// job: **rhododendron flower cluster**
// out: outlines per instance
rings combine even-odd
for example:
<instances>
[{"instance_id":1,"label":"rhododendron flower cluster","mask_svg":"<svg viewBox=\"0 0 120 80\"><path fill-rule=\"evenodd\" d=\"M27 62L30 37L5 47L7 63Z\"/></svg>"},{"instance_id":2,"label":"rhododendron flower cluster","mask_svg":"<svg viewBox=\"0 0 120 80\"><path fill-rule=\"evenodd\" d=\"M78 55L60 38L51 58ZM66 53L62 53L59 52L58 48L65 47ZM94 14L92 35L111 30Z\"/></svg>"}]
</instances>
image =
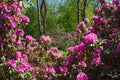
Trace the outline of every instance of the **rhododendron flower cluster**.
<instances>
[{"instance_id":1,"label":"rhododendron flower cluster","mask_svg":"<svg viewBox=\"0 0 120 80\"><path fill-rule=\"evenodd\" d=\"M16 68L16 60L9 60L7 63L7 65L12 67L15 68Z\"/></svg>"},{"instance_id":2,"label":"rhododendron flower cluster","mask_svg":"<svg viewBox=\"0 0 120 80\"><path fill-rule=\"evenodd\" d=\"M27 16L23 15L21 17L23 21L23 22L28 23L29 23L29 18Z\"/></svg>"},{"instance_id":3,"label":"rhododendron flower cluster","mask_svg":"<svg viewBox=\"0 0 120 80\"><path fill-rule=\"evenodd\" d=\"M67 67L62 67L60 66L59 68L61 72L61 73L65 73L69 70L68 69Z\"/></svg>"},{"instance_id":4,"label":"rhododendron flower cluster","mask_svg":"<svg viewBox=\"0 0 120 80\"><path fill-rule=\"evenodd\" d=\"M26 37L26 41L31 42L34 40L35 40L32 36L28 35Z\"/></svg>"},{"instance_id":5,"label":"rhododendron flower cluster","mask_svg":"<svg viewBox=\"0 0 120 80\"><path fill-rule=\"evenodd\" d=\"M24 36L24 31L22 29L18 29L17 31L16 29L16 34L19 36Z\"/></svg>"},{"instance_id":6,"label":"rhododendron flower cluster","mask_svg":"<svg viewBox=\"0 0 120 80\"><path fill-rule=\"evenodd\" d=\"M83 20L82 22L79 23L76 28L76 36L80 36L81 32L80 30L83 28L84 24Z\"/></svg>"},{"instance_id":7,"label":"rhododendron flower cluster","mask_svg":"<svg viewBox=\"0 0 120 80\"><path fill-rule=\"evenodd\" d=\"M81 61L77 64L82 67L87 67L87 64L83 61Z\"/></svg>"},{"instance_id":8,"label":"rhododendron flower cluster","mask_svg":"<svg viewBox=\"0 0 120 80\"><path fill-rule=\"evenodd\" d=\"M62 53L57 53L52 55L56 58L63 58L63 57Z\"/></svg>"},{"instance_id":9,"label":"rhododendron flower cluster","mask_svg":"<svg viewBox=\"0 0 120 80\"><path fill-rule=\"evenodd\" d=\"M42 35L40 38L40 40L42 40L48 43L49 42L51 42L51 40L49 36Z\"/></svg>"},{"instance_id":10,"label":"rhododendron flower cluster","mask_svg":"<svg viewBox=\"0 0 120 80\"><path fill-rule=\"evenodd\" d=\"M81 72L77 75L77 76L76 80L88 80L88 77L85 73Z\"/></svg>"},{"instance_id":11,"label":"rhododendron flower cluster","mask_svg":"<svg viewBox=\"0 0 120 80\"><path fill-rule=\"evenodd\" d=\"M85 36L83 36L83 41L86 43L92 43L92 44L96 42L98 39L97 35L93 33L90 33Z\"/></svg>"}]
</instances>

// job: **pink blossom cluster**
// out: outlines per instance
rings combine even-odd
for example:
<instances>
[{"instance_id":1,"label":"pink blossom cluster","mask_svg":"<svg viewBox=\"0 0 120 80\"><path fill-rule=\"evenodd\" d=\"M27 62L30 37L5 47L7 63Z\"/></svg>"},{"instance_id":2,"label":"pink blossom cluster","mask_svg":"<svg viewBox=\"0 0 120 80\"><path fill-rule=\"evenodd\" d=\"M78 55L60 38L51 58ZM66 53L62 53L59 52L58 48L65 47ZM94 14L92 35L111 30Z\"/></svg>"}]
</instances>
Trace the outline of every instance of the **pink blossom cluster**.
<instances>
[{"instance_id":1,"label":"pink blossom cluster","mask_svg":"<svg viewBox=\"0 0 120 80\"><path fill-rule=\"evenodd\" d=\"M88 34L84 36L83 35L83 40L85 43L89 43L94 44L98 39L97 35L93 33L90 33Z\"/></svg>"},{"instance_id":2,"label":"pink blossom cluster","mask_svg":"<svg viewBox=\"0 0 120 80\"><path fill-rule=\"evenodd\" d=\"M26 41L31 42L35 40L31 35L27 35L26 37Z\"/></svg>"},{"instance_id":3,"label":"pink blossom cluster","mask_svg":"<svg viewBox=\"0 0 120 80\"><path fill-rule=\"evenodd\" d=\"M100 57L102 53L103 52L99 49L96 49L93 54L93 57L92 64L98 64L96 65L101 64L101 57Z\"/></svg>"},{"instance_id":4,"label":"pink blossom cluster","mask_svg":"<svg viewBox=\"0 0 120 80\"><path fill-rule=\"evenodd\" d=\"M77 64L82 67L87 67L87 63L86 65L85 61L81 61Z\"/></svg>"},{"instance_id":5,"label":"pink blossom cluster","mask_svg":"<svg viewBox=\"0 0 120 80\"><path fill-rule=\"evenodd\" d=\"M45 41L47 43L51 42L51 40L49 36L42 35L40 38L41 41Z\"/></svg>"},{"instance_id":6,"label":"pink blossom cluster","mask_svg":"<svg viewBox=\"0 0 120 80\"><path fill-rule=\"evenodd\" d=\"M76 28L76 36L80 36L80 31L82 27L83 29L84 23L84 21L83 21L79 23Z\"/></svg>"},{"instance_id":7,"label":"pink blossom cluster","mask_svg":"<svg viewBox=\"0 0 120 80\"><path fill-rule=\"evenodd\" d=\"M25 52L21 52L17 51L13 54L14 58L15 59L12 59L8 61L7 60L7 65L15 69L20 73L24 73L22 72L26 71L32 70L32 67L33 69L32 65L27 62L28 58L28 54ZM20 61L19 62L19 60L20 60Z\"/></svg>"},{"instance_id":8,"label":"pink blossom cluster","mask_svg":"<svg viewBox=\"0 0 120 80\"><path fill-rule=\"evenodd\" d=\"M88 77L85 73L81 72L77 75L77 76L76 80L88 80Z\"/></svg>"},{"instance_id":9,"label":"pink blossom cluster","mask_svg":"<svg viewBox=\"0 0 120 80\"><path fill-rule=\"evenodd\" d=\"M65 73L68 72L68 68L66 67L64 67L60 66L59 68L61 72L61 73Z\"/></svg>"},{"instance_id":10,"label":"pink blossom cluster","mask_svg":"<svg viewBox=\"0 0 120 80\"><path fill-rule=\"evenodd\" d=\"M16 34L19 36L24 36L24 31L22 29L18 29L17 31L16 29Z\"/></svg>"}]
</instances>

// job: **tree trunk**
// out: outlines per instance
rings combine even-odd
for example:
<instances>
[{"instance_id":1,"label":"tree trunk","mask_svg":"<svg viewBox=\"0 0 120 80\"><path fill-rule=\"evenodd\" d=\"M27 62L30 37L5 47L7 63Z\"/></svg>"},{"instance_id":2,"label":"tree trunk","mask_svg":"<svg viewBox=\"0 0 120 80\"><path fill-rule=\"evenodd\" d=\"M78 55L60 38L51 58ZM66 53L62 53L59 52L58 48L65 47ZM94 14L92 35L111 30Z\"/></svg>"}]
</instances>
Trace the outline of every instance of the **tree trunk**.
<instances>
[{"instance_id":1,"label":"tree trunk","mask_svg":"<svg viewBox=\"0 0 120 80\"><path fill-rule=\"evenodd\" d=\"M39 32L39 36L38 34L39 38L42 34L41 31L41 24L40 15L40 11L39 0L36 0L37 6L38 18L38 22Z\"/></svg>"},{"instance_id":2,"label":"tree trunk","mask_svg":"<svg viewBox=\"0 0 120 80\"><path fill-rule=\"evenodd\" d=\"M83 8L83 19L82 19L83 21L86 17L86 12L87 0L83 0L83 5L84 3Z\"/></svg>"},{"instance_id":3,"label":"tree trunk","mask_svg":"<svg viewBox=\"0 0 120 80\"><path fill-rule=\"evenodd\" d=\"M40 11L42 19L43 28L44 30L43 29L44 32L44 36L46 33L46 14L47 10L46 12L47 8L46 10L46 4L45 0L42 0L42 3L40 7Z\"/></svg>"}]
</instances>

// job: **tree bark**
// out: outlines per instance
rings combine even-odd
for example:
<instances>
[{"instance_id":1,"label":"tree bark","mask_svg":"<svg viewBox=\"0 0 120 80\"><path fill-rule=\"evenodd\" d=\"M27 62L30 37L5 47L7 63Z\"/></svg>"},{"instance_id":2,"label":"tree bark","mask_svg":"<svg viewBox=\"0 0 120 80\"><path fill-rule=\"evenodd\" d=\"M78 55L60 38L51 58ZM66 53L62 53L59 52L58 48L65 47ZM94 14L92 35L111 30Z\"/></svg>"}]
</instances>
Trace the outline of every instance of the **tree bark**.
<instances>
[{"instance_id":1,"label":"tree bark","mask_svg":"<svg viewBox=\"0 0 120 80\"><path fill-rule=\"evenodd\" d=\"M42 0L42 3L40 7L40 11L42 19L43 26L44 32L44 36L46 33L46 15L47 9L46 8L46 4L45 0Z\"/></svg>"},{"instance_id":2,"label":"tree bark","mask_svg":"<svg viewBox=\"0 0 120 80\"><path fill-rule=\"evenodd\" d=\"M39 0L36 0L37 6L38 17L38 21L39 33L39 38L42 34L41 29L41 22L40 15L40 11Z\"/></svg>"},{"instance_id":3,"label":"tree bark","mask_svg":"<svg viewBox=\"0 0 120 80\"><path fill-rule=\"evenodd\" d=\"M83 5L84 3L83 8L83 19L82 19L83 21L86 17L86 12L87 0L83 0Z\"/></svg>"}]
</instances>

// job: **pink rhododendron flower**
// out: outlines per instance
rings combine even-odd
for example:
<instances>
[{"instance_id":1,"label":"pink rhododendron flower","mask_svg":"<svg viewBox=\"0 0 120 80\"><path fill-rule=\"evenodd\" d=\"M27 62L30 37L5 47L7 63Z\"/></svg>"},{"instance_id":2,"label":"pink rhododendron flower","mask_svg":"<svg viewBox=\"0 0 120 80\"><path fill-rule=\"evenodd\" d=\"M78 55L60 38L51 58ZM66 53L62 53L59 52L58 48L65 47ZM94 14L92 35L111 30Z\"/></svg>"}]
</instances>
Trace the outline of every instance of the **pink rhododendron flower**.
<instances>
[{"instance_id":1,"label":"pink rhododendron flower","mask_svg":"<svg viewBox=\"0 0 120 80\"><path fill-rule=\"evenodd\" d=\"M22 52L22 57L21 58L25 60L29 59L28 58L28 53L24 52Z\"/></svg>"},{"instance_id":2,"label":"pink rhododendron flower","mask_svg":"<svg viewBox=\"0 0 120 80\"><path fill-rule=\"evenodd\" d=\"M63 58L63 57L62 53L53 53L53 56L56 58Z\"/></svg>"},{"instance_id":3,"label":"pink rhododendron flower","mask_svg":"<svg viewBox=\"0 0 120 80\"><path fill-rule=\"evenodd\" d=\"M93 27L89 27L87 28L86 29L86 35L90 33L92 33L93 29Z\"/></svg>"},{"instance_id":4,"label":"pink rhododendron flower","mask_svg":"<svg viewBox=\"0 0 120 80\"><path fill-rule=\"evenodd\" d=\"M12 67L15 68L16 68L16 60L9 60L8 62L7 60L7 65Z\"/></svg>"},{"instance_id":5,"label":"pink rhododendron flower","mask_svg":"<svg viewBox=\"0 0 120 80\"><path fill-rule=\"evenodd\" d=\"M98 39L97 35L93 33L90 33L85 36L83 36L83 41L86 43L90 43L94 44Z\"/></svg>"},{"instance_id":6,"label":"pink rhododendron flower","mask_svg":"<svg viewBox=\"0 0 120 80\"><path fill-rule=\"evenodd\" d=\"M20 36L24 36L24 31L22 29L18 29L17 31L16 29L16 34Z\"/></svg>"},{"instance_id":7,"label":"pink rhododendron flower","mask_svg":"<svg viewBox=\"0 0 120 80\"><path fill-rule=\"evenodd\" d=\"M17 71L20 73L24 72L25 70L28 71L33 69L31 64L29 64L25 61L21 61L19 66L17 66Z\"/></svg>"},{"instance_id":8,"label":"pink rhododendron flower","mask_svg":"<svg viewBox=\"0 0 120 80\"><path fill-rule=\"evenodd\" d=\"M87 63L86 65L85 61L81 61L77 64L82 67L87 67Z\"/></svg>"},{"instance_id":9,"label":"pink rhododendron flower","mask_svg":"<svg viewBox=\"0 0 120 80\"><path fill-rule=\"evenodd\" d=\"M58 48L56 47L51 47L50 50L54 51L58 51Z\"/></svg>"},{"instance_id":10,"label":"pink rhododendron flower","mask_svg":"<svg viewBox=\"0 0 120 80\"><path fill-rule=\"evenodd\" d=\"M95 13L99 13L101 9L99 8L101 7L96 7L95 9Z\"/></svg>"},{"instance_id":11,"label":"pink rhododendron flower","mask_svg":"<svg viewBox=\"0 0 120 80\"><path fill-rule=\"evenodd\" d=\"M78 50L80 51L84 51L86 48L84 43L80 43L79 45L78 43Z\"/></svg>"},{"instance_id":12,"label":"pink rhododendron flower","mask_svg":"<svg viewBox=\"0 0 120 80\"><path fill-rule=\"evenodd\" d=\"M13 4L9 6L11 7L10 8L14 10L16 10L18 6L19 5Z\"/></svg>"},{"instance_id":13,"label":"pink rhododendron flower","mask_svg":"<svg viewBox=\"0 0 120 80\"><path fill-rule=\"evenodd\" d=\"M29 18L27 16L23 15L22 14L22 18L23 22L28 23L30 22Z\"/></svg>"},{"instance_id":14,"label":"pink rhododendron flower","mask_svg":"<svg viewBox=\"0 0 120 80\"><path fill-rule=\"evenodd\" d=\"M16 34L14 34L10 37L13 38L15 41L17 37Z\"/></svg>"},{"instance_id":15,"label":"pink rhododendron flower","mask_svg":"<svg viewBox=\"0 0 120 80\"><path fill-rule=\"evenodd\" d=\"M84 51L86 48L84 43L81 43L79 44L74 47L74 51Z\"/></svg>"},{"instance_id":16,"label":"pink rhododendron flower","mask_svg":"<svg viewBox=\"0 0 120 80\"><path fill-rule=\"evenodd\" d=\"M90 21L88 20L90 19L86 18L83 20L87 23Z\"/></svg>"},{"instance_id":17,"label":"pink rhododendron flower","mask_svg":"<svg viewBox=\"0 0 120 80\"><path fill-rule=\"evenodd\" d=\"M67 58L65 63L66 67L70 67L73 60L74 60L74 56L71 56L67 57Z\"/></svg>"},{"instance_id":18,"label":"pink rhododendron flower","mask_svg":"<svg viewBox=\"0 0 120 80\"><path fill-rule=\"evenodd\" d=\"M76 58L81 59L83 56L83 52L81 50L76 56Z\"/></svg>"},{"instance_id":19,"label":"pink rhododendron flower","mask_svg":"<svg viewBox=\"0 0 120 80\"><path fill-rule=\"evenodd\" d=\"M93 54L94 58L99 58L102 53L100 49L96 49Z\"/></svg>"},{"instance_id":20,"label":"pink rhododendron flower","mask_svg":"<svg viewBox=\"0 0 120 80\"><path fill-rule=\"evenodd\" d=\"M16 58L21 58L22 54L21 56L21 52L17 51L12 55Z\"/></svg>"},{"instance_id":21,"label":"pink rhododendron flower","mask_svg":"<svg viewBox=\"0 0 120 80\"><path fill-rule=\"evenodd\" d=\"M48 74L55 74L56 72L54 68L47 68L46 70Z\"/></svg>"},{"instance_id":22,"label":"pink rhododendron flower","mask_svg":"<svg viewBox=\"0 0 120 80\"><path fill-rule=\"evenodd\" d=\"M51 50L49 50L47 51L48 55L50 55L54 52Z\"/></svg>"},{"instance_id":23,"label":"pink rhododendron flower","mask_svg":"<svg viewBox=\"0 0 120 80\"><path fill-rule=\"evenodd\" d=\"M102 63L101 60L101 58L99 57L98 58L94 58L92 61L92 64L96 64L97 65Z\"/></svg>"},{"instance_id":24,"label":"pink rhododendron flower","mask_svg":"<svg viewBox=\"0 0 120 80\"><path fill-rule=\"evenodd\" d=\"M31 51L35 50L34 49L31 45L27 45L27 49Z\"/></svg>"},{"instance_id":25,"label":"pink rhododendron flower","mask_svg":"<svg viewBox=\"0 0 120 80\"><path fill-rule=\"evenodd\" d=\"M33 66L30 64L26 64L28 65L24 68L28 71L29 71L33 70Z\"/></svg>"},{"instance_id":26,"label":"pink rhododendron flower","mask_svg":"<svg viewBox=\"0 0 120 80\"><path fill-rule=\"evenodd\" d=\"M52 41L51 40L49 36L42 35L40 38L41 41L44 41L48 43Z\"/></svg>"},{"instance_id":27,"label":"pink rhododendron flower","mask_svg":"<svg viewBox=\"0 0 120 80\"><path fill-rule=\"evenodd\" d=\"M16 27L16 26L15 22L11 21L10 24L10 26L12 29Z\"/></svg>"},{"instance_id":28,"label":"pink rhododendron flower","mask_svg":"<svg viewBox=\"0 0 120 80\"><path fill-rule=\"evenodd\" d=\"M20 65L18 66L17 67L17 71L20 73L24 72L25 69L24 66Z\"/></svg>"},{"instance_id":29,"label":"pink rhododendron flower","mask_svg":"<svg viewBox=\"0 0 120 80\"><path fill-rule=\"evenodd\" d=\"M68 51L69 53L74 52L74 46L70 46L69 48L68 46Z\"/></svg>"},{"instance_id":30,"label":"pink rhododendron flower","mask_svg":"<svg viewBox=\"0 0 120 80\"><path fill-rule=\"evenodd\" d=\"M82 21L77 25L76 30L77 31L81 30L80 29L84 24L84 22Z\"/></svg>"},{"instance_id":31,"label":"pink rhododendron flower","mask_svg":"<svg viewBox=\"0 0 120 80\"><path fill-rule=\"evenodd\" d=\"M39 72L40 71L35 70L33 71L32 72L32 76L36 76Z\"/></svg>"},{"instance_id":32,"label":"pink rhododendron flower","mask_svg":"<svg viewBox=\"0 0 120 80\"><path fill-rule=\"evenodd\" d=\"M88 80L88 77L85 73L81 72L77 75L76 80Z\"/></svg>"},{"instance_id":33,"label":"pink rhododendron flower","mask_svg":"<svg viewBox=\"0 0 120 80\"><path fill-rule=\"evenodd\" d=\"M26 41L31 42L35 40L31 35L27 35L26 37Z\"/></svg>"},{"instance_id":34,"label":"pink rhododendron flower","mask_svg":"<svg viewBox=\"0 0 120 80\"><path fill-rule=\"evenodd\" d=\"M67 67L59 67L59 68L61 72L61 73L65 73L69 70L68 69Z\"/></svg>"},{"instance_id":35,"label":"pink rhododendron flower","mask_svg":"<svg viewBox=\"0 0 120 80\"><path fill-rule=\"evenodd\" d=\"M16 45L21 45L22 43L22 41L20 40L16 41L13 43Z\"/></svg>"}]
</instances>

